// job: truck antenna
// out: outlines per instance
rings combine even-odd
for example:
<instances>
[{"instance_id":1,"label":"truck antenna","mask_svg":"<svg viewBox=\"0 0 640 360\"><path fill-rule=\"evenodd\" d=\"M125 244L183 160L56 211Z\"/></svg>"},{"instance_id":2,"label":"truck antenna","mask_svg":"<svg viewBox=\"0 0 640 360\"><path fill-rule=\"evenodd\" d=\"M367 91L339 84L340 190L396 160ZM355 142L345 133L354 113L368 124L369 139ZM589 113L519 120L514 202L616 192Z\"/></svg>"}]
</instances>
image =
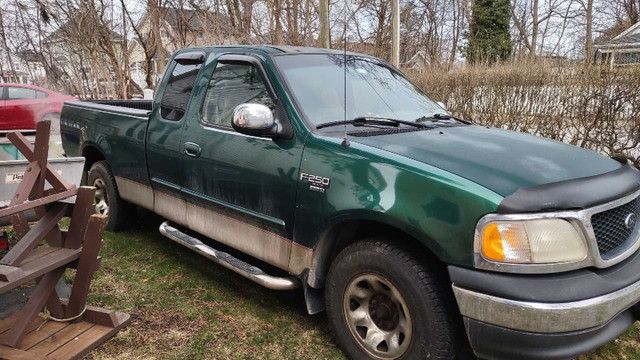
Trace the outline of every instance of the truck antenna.
<instances>
[{"instance_id":1,"label":"truck antenna","mask_svg":"<svg viewBox=\"0 0 640 360\"><path fill-rule=\"evenodd\" d=\"M344 98L344 133L342 142L342 146L349 147L350 143L347 137L347 123L346 125L347 117L347 37L346 33L347 31L348 11L345 11L344 25L343 34L343 55L344 77L343 82L344 90L343 88ZM346 2L344 6L348 6Z\"/></svg>"}]
</instances>

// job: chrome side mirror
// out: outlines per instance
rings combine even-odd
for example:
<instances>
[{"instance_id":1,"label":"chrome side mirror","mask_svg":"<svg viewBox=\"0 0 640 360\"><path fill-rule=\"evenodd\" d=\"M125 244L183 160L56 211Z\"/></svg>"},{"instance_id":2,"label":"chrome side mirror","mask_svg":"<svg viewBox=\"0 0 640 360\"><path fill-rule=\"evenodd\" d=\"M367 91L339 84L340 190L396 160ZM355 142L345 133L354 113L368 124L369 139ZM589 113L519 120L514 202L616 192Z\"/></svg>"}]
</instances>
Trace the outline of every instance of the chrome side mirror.
<instances>
[{"instance_id":1,"label":"chrome side mirror","mask_svg":"<svg viewBox=\"0 0 640 360\"><path fill-rule=\"evenodd\" d=\"M447 110L447 107L445 103L440 101L438 101L437 104L445 110Z\"/></svg>"},{"instance_id":2,"label":"chrome side mirror","mask_svg":"<svg viewBox=\"0 0 640 360\"><path fill-rule=\"evenodd\" d=\"M278 129L279 127L274 118L272 111L266 105L251 103L246 103L237 106L234 110L233 115L232 126L236 131L247 135L274 138L278 135Z\"/></svg>"}]
</instances>

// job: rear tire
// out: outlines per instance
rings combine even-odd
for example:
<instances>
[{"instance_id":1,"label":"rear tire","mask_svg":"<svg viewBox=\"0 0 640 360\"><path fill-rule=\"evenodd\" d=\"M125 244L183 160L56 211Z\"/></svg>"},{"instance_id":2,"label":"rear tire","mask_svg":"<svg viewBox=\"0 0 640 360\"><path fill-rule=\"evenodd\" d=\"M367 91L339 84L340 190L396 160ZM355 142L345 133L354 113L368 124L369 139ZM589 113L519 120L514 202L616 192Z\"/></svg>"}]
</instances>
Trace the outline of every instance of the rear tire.
<instances>
[{"instance_id":1,"label":"rear tire","mask_svg":"<svg viewBox=\"0 0 640 360\"><path fill-rule=\"evenodd\" d=\"M96 187L96 194L94 200L94 204L97 213L108 215L108 219L106 227L107 230L117 232L125 229L130 225L132 216L135 209L133 205L120 198L115 180L110 167L106 161L98 161L92 165L88 173L87 181L87 185Z\"/></svg>"},{"instance_id":2,"label":"rear tire","mask_svg":"<svg viewBox=\"0 0 640 360\"><path fill-rule=\"evenodd\" d=\"M456 322L453 311L447 306L446 284L409 250L383 239L369 239L352 244L343 250L332 263L328 276L325 293L328 318L338 344L350 358L358 360L385 359L454 359L456 350Z\"/></svg>"}]
</instances>

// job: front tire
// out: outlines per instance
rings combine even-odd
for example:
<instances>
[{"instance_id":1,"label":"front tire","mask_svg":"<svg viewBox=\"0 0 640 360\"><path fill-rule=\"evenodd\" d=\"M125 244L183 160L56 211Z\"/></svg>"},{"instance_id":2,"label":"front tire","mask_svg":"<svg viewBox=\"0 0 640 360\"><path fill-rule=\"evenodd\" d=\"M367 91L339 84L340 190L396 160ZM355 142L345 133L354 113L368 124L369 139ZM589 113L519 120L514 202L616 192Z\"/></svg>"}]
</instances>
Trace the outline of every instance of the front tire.
<instances>
[{"instance_id":1,"label":"front tire","mask_svg":"<svg viewBox=\"0 0 640 360\"><path fill-rule=\"evenodd\" d=\"M134 206L120 198L115 180L110 167L106 161L98 161L92 165L88 173L87 180L87 185L96 187L96 191L94 199L94 205L97 213L109 216L105 228L110 231L120 231L125 229L130 223L134 209Z\"/></svg>"},{"instance_id":2,"label":"front tire","mask_svg":"<svg viewBox=\"0 0 640 360\"><path fill-rule=\"evenodd\" d=\"M451 359L455 357L455 338L456 334L452 312L447 306L446 285L441 282L436 274L408 250L383 239L371 239L354 243L343 250L332 263L328 276L325 295L328 318L338 344L349 357L356 360L387 359Z\"/></svg>"}]
</instances>

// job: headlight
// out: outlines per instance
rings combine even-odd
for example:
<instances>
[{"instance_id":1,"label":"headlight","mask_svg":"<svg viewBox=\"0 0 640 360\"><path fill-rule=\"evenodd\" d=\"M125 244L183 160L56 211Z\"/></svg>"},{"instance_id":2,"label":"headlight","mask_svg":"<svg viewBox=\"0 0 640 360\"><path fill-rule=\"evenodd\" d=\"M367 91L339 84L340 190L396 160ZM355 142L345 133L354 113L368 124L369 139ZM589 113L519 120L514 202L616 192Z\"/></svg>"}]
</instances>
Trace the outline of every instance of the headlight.
<instances>
[{"instance_id":1,"label":"headlight","mask_svg":"<svg viewBox=\"0 0 640 360\"><path fill-rule=\"evenodd\" d=\"M492 221L486 224L476 232L476 243L480 244L482 255L487 259L492 261L510 263L551 263L581 261L587 257L587 248L585 240L581 233L568 221L561 219L536 219L534 220L510 221Z\"/></svg>"}]
</instances>

